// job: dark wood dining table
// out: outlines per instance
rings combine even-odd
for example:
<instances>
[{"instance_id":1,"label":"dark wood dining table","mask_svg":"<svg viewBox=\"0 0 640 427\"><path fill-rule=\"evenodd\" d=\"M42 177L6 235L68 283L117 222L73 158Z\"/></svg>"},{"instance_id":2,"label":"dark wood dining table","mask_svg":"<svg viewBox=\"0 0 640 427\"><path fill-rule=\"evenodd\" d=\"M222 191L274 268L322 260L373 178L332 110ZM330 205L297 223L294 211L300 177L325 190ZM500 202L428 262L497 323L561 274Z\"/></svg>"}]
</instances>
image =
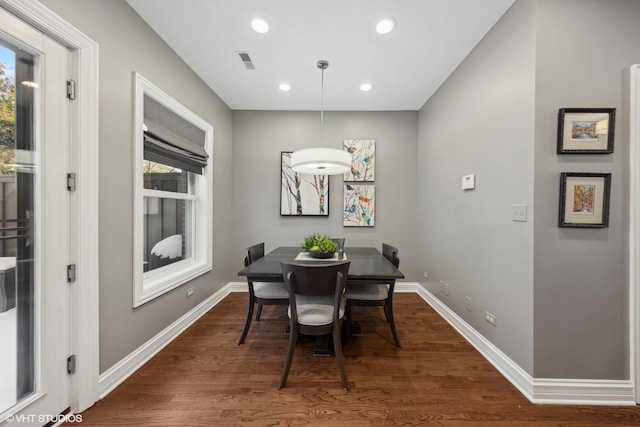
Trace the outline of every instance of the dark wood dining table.
<instances>
[{"instance_id":1,"label":"dark wood dining table","mask_svg":"<svg viewBox=\"0 0 640 427\"><path fill-rule=\"evenodd\" d=\"M350 261L350 265L347 280L348 285L392 284L398 279L404 278L404 274L400 271L375 247L344 247L344 259ZM276 282L283 281L281 262L293 262L306 264L319 265L336 261L326 260L300 261L294 260L303 250L298 246L283 246L277 248L238 272L238 276L243 276L254 282ZM324 341L317 341L314 355L329 355L328 340L325 349ZM354 334L359 334L360 328L357 324L352 327Z\"/></svg>"}]
</instances>

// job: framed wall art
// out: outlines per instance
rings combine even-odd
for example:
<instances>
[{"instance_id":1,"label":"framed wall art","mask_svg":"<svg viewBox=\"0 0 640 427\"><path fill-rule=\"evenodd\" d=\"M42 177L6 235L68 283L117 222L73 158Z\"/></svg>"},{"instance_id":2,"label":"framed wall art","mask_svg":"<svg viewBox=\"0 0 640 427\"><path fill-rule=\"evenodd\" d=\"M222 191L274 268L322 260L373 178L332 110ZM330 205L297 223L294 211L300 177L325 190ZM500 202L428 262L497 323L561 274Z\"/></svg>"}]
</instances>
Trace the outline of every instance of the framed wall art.
<instances>
[{"instance_id":1,"label":"framed wall art","mask_svg":"<svg viewBox=\"0 0 640 427\"><path fill-rule=\"evenodd\" d=\"M352 139L348 140L344 140L343 144L344 150L348 151L352 156L351 171L344 174L344 181L357 182L373 182L375 179L375 140L371 139Z\"/></svg>"},{"instance_id":2,"label":"framed wall art","mask_svg":"<svg viewBox=\"0 0 640 427\"><path fill-rule=\"evenodd\" d=\"M366 227L373 227L375 220L375 184L360 184L344 183L344 190L343 221L343 226Z\"/></svg>"},{"instance_id":3,"label":"framed wall art","mask_svg":"<svg viewBox=\"0 0 640 427\"><path fill-rule=\"evenodd\" d=\"M558 119L557 154L607 154L613 152L615 121L615 108L563 108L559 110Z\"/></svg>"},{"instance_id":4,"label":"framed wall art","mask_svg":"<svg viewBox=\"0 0 640 427\"><path fill-rule=\"evenodd\" d=\"M611 173L561 173L560 186L559 227L608 228L611 178Z\"/></svg>"},{"instance_id":5,"label":"framed wall art","mask_svg":"<svg viewBox=\"0 0 640 427\"><path fill-rule=\"evenodd\" d=\"M294 172L291 168L291 152L281 152L281 167L280 216L329 216L329 175L313 175L301 174Z\"/></svg>"}]
</instances>

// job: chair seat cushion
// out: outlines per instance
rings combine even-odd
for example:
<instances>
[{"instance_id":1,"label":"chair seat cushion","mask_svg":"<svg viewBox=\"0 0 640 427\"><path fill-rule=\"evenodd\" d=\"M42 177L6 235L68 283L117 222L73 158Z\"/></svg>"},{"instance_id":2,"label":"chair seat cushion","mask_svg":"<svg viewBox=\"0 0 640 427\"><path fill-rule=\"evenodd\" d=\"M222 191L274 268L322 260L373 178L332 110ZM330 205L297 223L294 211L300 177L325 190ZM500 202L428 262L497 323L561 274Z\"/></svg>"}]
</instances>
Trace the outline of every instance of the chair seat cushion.
<instances>
[{"instance_id":1,"label":"chair seat cushion","mask_svg":"<svg viewBox=\"0 0 640 427\"><path fill-rule=\"evenodd\" d=\"M331 324L333 321L333 296L318 296L296 295L296 302L298 317L298 323L304 325L317 326ZM343 318L344 314L344 301L342 301L339 313L339 318ZM291 308L289 305L288 314L291 318Z\"/></svg>"},{"instance_id":2,"label":"chair seat cushion","mask_svg":"<svg viewBox=\"0 0 640 427\"><path fill-rule=\"evenodd\" d=\"M389 285L383 284L379 284L375 285L348 285L345 289L344 296L348 299L366 300L370 301L383 300L387 298L389 290Z\"/></svg>"},{"instance_id":3,"label":"chair seat cushion","mask_svg":"<svg viewBox=\"0 0 640 427\"><path fill-rule=\"evenodd\" d=\"M283 282L253 282L254 294L257 298L270 299L288 299L289 295L288 290Z\"/></svg>"}]
</instances>

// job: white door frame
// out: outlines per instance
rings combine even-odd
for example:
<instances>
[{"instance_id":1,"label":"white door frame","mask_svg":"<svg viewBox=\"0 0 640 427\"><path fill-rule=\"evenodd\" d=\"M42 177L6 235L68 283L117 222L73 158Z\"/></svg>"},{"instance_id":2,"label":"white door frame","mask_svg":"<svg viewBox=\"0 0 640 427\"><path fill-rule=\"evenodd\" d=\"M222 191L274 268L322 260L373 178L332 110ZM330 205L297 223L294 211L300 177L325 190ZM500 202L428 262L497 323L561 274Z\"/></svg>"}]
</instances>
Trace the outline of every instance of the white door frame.
<instances>
[{"instance_id":1,"label":"white door frame","mask_svg":"<svg viewBox=\"0 0 640 427\"><path fill-rule=\"evenodd\" d=\"M629 278L630 284L629 288L630 352L630 377L634 385L636 403L640 403L640 327L638 315L640 314L640 169L640 63L630 66L630 96L629 100L630 126L630 144L629 213Z\"/></svg>"},{"instance_id":2,"label":"white door frame","mask_svg":"<svg viewBox=\"0 0 640 427\"><path fill-rule=\"evenodd\" d=\"M0 6L69 48L71 53L71 74L76 83L76 99L71 104L70 116L71 152L72 172L76 172L78 178L77 189L72 195L71 209L75 227L71 236L73 262L77 265L76 282L71 285L71 348L77 359L76 372L71 378L70 404L72 412L81 412L95 403L98 399L99 359L99 323L98 313L99 255L98 210L99 190L98 157L98 45L92 40L36 0L0 0Z\"/></svg>"}]
</instances>

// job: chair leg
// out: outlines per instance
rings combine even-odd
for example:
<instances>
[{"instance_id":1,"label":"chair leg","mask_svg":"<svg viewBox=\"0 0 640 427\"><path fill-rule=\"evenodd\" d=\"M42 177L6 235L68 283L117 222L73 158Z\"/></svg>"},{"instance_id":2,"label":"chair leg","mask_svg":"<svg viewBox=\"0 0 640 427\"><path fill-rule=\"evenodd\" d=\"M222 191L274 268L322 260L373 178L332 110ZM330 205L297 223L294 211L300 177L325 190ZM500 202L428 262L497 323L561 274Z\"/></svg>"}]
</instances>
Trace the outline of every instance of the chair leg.
<instances>
[{"instance_id":1,"label":"chair leg","mask_svg":"<svg viewBox=\"0 0 640 427\"><path fill-rule=\"evenodd\" d=\"M262 310L263 305L262 304L258 304L258 307L256 315L256 320L259 321L261 316Z\"/></svg>"},{"instance_id":2,"label":"chair leg","mask_svg":"<svg viewBox=\"0 0 640 427\"><path fill-rule=\"evenodd\" d=\"M297 338L297 325L291 325L291 330L289 338L289 342L287 358L285 364L281 377L280 383L278 389L283 388L286 384L292 361L294 354Z\"/></svg>"},{"instance_id":3,"label":"chair leg","mask_svg":"<svg viewBox=\"0 0 640 427\"><path fill-rule=\"evenodd\" d=\"M252 320L253 314L254 305L254 301L250 298L248 306L247 316L243 332L238 342L238 345L242 345L244 342L248 333L249 328Z\"/></svg>"},{"instance_id":4,"label":"chair leg","mask_svg":"<svg viewBox=\"0 0 640 427\"><path fill-rule=\"evenodd\" d=\"M393 311L392 299L385 304L384 309L387 316L388 322L390 326L394 341L397 347L401 348L401 346L396 329Z\"/></svg>"},{"instance_id":5,"label":"chair leg","mask_svg":"<svg viewBox=\"0 0 640 427\"><path fill-rule=\"evenodd\" d=\"M345 335L343 339L346 344L350 339L352 334L352 327L351 314L352 306L351 301L347 299L345 305L344 321L345 325L344 332L345 330Z\"/></svg>"},{"instance_id":6,"label":"chair leg","mask_svg":"<svg viewBox=\"0 0 640 427\"><path fill-rule=\"evenodd\" d=\"M334 324L333 333L333 338L334 350L338 367L342 382L343 388L348 391L350 390L349 382L346 374L343 357L341 339L340 332L341 324Z\"/></svg>"}]
</instances>

